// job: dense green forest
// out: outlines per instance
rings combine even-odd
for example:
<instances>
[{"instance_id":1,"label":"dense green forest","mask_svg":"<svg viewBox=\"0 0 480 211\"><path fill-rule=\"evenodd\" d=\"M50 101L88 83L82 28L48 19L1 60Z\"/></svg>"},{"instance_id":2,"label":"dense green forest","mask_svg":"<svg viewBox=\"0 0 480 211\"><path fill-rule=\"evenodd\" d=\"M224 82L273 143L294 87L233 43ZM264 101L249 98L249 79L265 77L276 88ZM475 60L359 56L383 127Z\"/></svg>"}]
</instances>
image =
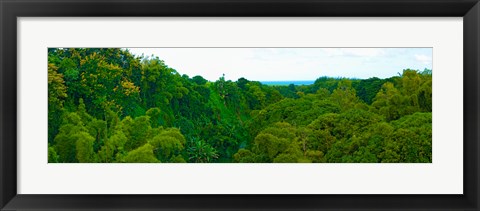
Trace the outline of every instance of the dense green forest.
<instances>
[{"instance_id":1,"label":"dense green forest","mask_svg":"<svg viewBox=\"0 0 480 211\"><path fill-rule=\"evenodd\" d=\"M298 163L341 163L358 162L377 163L384 162L397 163L432 162L432 71L427 69L422 71L406 69L396 76L384 79L375 78L359 79L320 77L311 85L268 86L242 77L236 81L225 80L224 75L215 81L209 81L200 76L183 75L170 67L159 58L136 56L124 49L73 49L49 48L48 53L48 163L202 163Z\"/></svg>"}]
</instances>

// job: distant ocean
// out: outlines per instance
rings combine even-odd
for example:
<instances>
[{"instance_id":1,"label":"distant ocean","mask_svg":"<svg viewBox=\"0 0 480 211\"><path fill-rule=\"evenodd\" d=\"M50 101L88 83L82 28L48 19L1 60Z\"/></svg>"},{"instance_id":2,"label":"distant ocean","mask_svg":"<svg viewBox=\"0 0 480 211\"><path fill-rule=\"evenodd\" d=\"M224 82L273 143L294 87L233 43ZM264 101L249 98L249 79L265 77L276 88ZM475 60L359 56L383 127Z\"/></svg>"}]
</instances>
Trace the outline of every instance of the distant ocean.
<instances>
[{"instance_id":1,"label":"distant ocean","mask_svg":"<svg viewBox=\"0 0 480 211\"><path fill-rule=\"evenodd\" d=\"M314 84L315 81L259 81L263 84L268 85L287 86L291 84L298 85L309 85Z\"/></svg>"}]
</instances>

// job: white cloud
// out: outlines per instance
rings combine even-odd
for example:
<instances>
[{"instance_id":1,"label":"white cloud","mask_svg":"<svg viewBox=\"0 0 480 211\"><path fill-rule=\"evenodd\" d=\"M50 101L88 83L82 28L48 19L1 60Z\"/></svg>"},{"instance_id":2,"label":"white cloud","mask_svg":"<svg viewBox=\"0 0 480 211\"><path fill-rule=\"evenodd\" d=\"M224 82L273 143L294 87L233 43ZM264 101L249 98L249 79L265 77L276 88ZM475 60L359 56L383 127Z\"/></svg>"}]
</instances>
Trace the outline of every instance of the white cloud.
<instances>
[{"instance_id":1,"label":"white cloud","mask_svg":"<svg viewBox=\"0 0 480 211\"><path fill-rule=\"evenodd\" d=\"M324 52L329 56L343 56L364 57L372 57L381 56L385 55L385 51L383 49L379 48L323 48Z\"/></svg>"},{"instance_id":2,"label":"white cloud","mask_svg":"<svg viewBox=\"0 0 480 211\"><path fill-rule=\"evenodd\" d=\"M430 64L432 62L432 58L428 56L424 55L420 55L416 54L417 55L414 55L416 60L419 62L421 62L423 64Z\"/></svg>"},{"instance_id":3,"label":"white cloud","mask_svg":"<svg viewBox=\"0 0 480 211\"><path fill-rule=\"evenodd\" d=\"M431 69L431 48L426 48L130 48L131 52L137 55L149 55L153 54L163 60L170 67L174 68L181 74L186 74L191 77L199 75L211 81L215 81L224 74L226 79L234 81L241 77L251 80L266 81L305 80L314 80L322 76L360 78L367 78L374 77L385 78L394 76L400 71L407 68L423 70L425 68ZM430 65L418 62L418 58L425 62L430 61Z\"/></svg>"}]
</instances>

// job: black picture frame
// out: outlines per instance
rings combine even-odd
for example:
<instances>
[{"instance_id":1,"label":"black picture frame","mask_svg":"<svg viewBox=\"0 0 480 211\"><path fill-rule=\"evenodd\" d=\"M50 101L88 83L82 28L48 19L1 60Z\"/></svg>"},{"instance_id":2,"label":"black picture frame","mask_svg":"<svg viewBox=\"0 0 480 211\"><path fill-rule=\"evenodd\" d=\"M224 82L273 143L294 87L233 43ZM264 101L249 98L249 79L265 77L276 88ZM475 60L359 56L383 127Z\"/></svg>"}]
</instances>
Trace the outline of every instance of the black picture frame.
<instances>
[{"instance_id":1,"label":"black picture frame","mask_svg":"<svg viewBox=\"0 0 480 211\"><path fill-rule=\"evenodd\" d=\"M128 0L101 0L97 1L59 0L0 0L0 29L1 33L0 64L0 204L1 210L222 210L479 210L479 154L479 101L478 92L479 88L480 32L480 5L477 0L317 0L268 0L144 0L140 1ZM222 16L275 17L311 16L346 17L463 17L464 85L464 194L460 195L276 195L31 195L17 194L17 61L17 17L64 17L84 17L175 16L207 16L218 17Z\"/></svg>"}]
</instances>

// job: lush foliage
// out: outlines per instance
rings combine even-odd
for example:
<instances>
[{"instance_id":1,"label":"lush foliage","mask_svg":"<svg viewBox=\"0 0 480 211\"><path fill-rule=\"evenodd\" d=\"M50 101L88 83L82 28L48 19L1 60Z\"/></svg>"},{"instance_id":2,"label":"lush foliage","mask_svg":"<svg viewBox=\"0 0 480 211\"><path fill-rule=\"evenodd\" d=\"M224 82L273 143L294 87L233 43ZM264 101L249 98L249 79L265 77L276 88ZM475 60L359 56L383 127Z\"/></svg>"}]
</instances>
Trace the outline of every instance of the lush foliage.
<instances>
[{"instance_id":1,"label":"lush foliage","mask_svg":"<svg viewBox=\"0 0 480 211\"><path fill-rule=\"evenodd\" d=\"M123 49L48 49L48 159L50 163L80 162L85 163L102 162L151 163L168 162L172 163L251 162L269 163L322 162L432 162L432 79L431 70L420 71L405 69L401 75L385 79L371 78L367 80L320 77L311 85L268 86L258 82L241 78L236 81L225 80L224 75L212 83L201 76L182 75L158 58L138 57Z\"/></svg>"}]
</instances>

